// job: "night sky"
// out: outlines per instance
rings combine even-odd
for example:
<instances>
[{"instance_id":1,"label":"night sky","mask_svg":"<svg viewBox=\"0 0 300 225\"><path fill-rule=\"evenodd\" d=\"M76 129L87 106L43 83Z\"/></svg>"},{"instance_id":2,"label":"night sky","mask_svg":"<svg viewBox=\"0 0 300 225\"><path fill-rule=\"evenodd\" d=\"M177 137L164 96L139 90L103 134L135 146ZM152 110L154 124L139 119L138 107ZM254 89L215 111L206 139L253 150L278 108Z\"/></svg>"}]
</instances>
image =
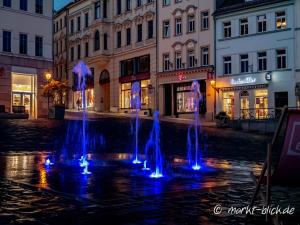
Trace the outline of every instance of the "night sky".
<instances>
[{"instance_id":1,"label":"night sky","mask_svg":"<svg viewBox=\"0 0 300 225\"><path fill-rule=\"evenodd\" d=\"M54 0L54 9L57 10L58 10L73 0Z\"/></svg>"}]
</instances>

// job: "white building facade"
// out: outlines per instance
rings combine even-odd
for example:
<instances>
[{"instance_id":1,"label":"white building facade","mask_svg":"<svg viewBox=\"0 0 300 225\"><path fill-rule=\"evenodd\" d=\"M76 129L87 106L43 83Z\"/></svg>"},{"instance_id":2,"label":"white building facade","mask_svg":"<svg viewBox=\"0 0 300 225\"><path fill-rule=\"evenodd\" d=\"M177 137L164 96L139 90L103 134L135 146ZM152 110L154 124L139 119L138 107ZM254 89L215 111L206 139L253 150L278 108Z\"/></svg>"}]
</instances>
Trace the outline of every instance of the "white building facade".
<instances>
[{"instance_id":1,"label":"white building facade","mask_svg":"<svg viewBox=\"0 0 300 225\"><path fill-rule=\"evenodd\" d=\"M297 12L295 6L295 1L290 0L280 1L246 1L241 4L235 5L225 0L218 8L215 13L216 29L216 90L218 91L217 100L217 112L224 111L232 118L241 118L246 119L250 118L263 119L276 116L276 109L284 106L295 107L297 103L295 90L296 78L296 44L295 40L296 36L296 28L295 19Z\"/></svg>"},{"instance_id":2,"label":"white building facade","mask_svg":"<svg viewBox=\"0 0 300 225\"><path fill-rule=\"evenodd\" d=\"M21 0L17 1L9 0L1 0L0 3L0 91L0 105L4 105L6 112L23 112L28 113L31 118L47 115L47 99L42 96L42 86L46 81L44 75L46 73L52 73L53 60L52 53L52 12L53 8L52 1L40 0Z\"/></svg>"},{"instance_id":3,"label":"white building facade","mask_svg":"<svg viewBox=\"0 0 300 225\"><path fill-rule=\"evenodd\" d=\"M215 9L215 1L191 0L193 1L169 0L165 0L158 3L158 33L157 68L158 72L157 79L157 87L159 91L159 109L161 115L177 117L190 117L194 114L193 98L190 93L192 81L197 80L200 85L200 90L203 97L199 107L199 113L210 120L213 118L214 108L214 92L210 85L208 74L212 74L214 61L214 23L212 15Z\"/></svg>"}]
</instances>

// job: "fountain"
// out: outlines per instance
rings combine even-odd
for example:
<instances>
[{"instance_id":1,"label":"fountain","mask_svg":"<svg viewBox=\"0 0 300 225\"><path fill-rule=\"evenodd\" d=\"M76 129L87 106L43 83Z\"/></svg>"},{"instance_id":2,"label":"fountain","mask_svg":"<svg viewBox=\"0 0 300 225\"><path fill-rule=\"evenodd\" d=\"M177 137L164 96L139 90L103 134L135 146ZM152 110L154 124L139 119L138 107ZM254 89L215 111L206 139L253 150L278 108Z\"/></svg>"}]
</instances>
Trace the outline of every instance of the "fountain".
<instances>
[{"instance_id":1,"label":"fountain","mask_svg":"<svg viewBox=\"0 0 300 225\"><path fill-rule=\"evenodd\" d=\"M160 148L160 130L159 117L159 113L157 110L154 114L153 128L152 128L149 139L147 142L145 149L146 160L144 161L144 165L143 170L150 170L147 166L148 158L150 158L149 155L149 150L152 149L153 151L153 160L154 160L153 164L154 170L150 175L151 178L159 178L163 177L163 161Z\"/></svg>"},{"instance_id":2,"label":"fountain","mask_svg":"<svg viewBox=\"0 0 300 225\"><path fill-rule=\"evenodd\" d=\"M140 90L141 90L139 82L135 82L132 84L131 91L132 96L131 103L131 108L135 109L135 124L134 135L135 141L134 154L134 158L132 162L134 164L138 164L142 163L139 159L138 155L139 149L138 145L139 131L139 111L141 106L140 95Z\"/></svg>"},{"instance_id":3,"label":"fountain","mask_svg":"<svg viewBox=\"0 0 300 225\"><path fill-rule=\"evenodd\" d=\"M199 101L200 103L202 97L201 95L199 82L197 81L193 81L191 87L191 91L192 105L194 113L194 119L193 124L189 127L188 131L187 140L187 154L188 162L192 169L195 170L200 170L201 168L200 162L199 141L199 132L200 134L199 127L200 123L199 118ZM192 137L192 129L194 130L193 135ZM193 157L193 153L194 155L194 160Z\"/></svg>"},{"instance_id":4,"label":"fountain","mask_svg":"<svg viewBox=\"0 0 300 225\"><path fill-rule=\"evenodd\" d=\"M83 170L82 174L90 174L89 170L88 172L88 167L89 163L87 161L87 151L86 147L87 143L86 134L86 113L87 115L86 104L85 92L86 86L87 76L91 76L91 72L87 65L82 61L79 61L77 65L73 68L73 72L78 76L77 90L80 90L82 95L83 112L82 115L82 147L81 145L82 151L82 155L80 159L80 163L79 163L81 167L84 167L84 172Z\"/></svg>"}]
</instances>

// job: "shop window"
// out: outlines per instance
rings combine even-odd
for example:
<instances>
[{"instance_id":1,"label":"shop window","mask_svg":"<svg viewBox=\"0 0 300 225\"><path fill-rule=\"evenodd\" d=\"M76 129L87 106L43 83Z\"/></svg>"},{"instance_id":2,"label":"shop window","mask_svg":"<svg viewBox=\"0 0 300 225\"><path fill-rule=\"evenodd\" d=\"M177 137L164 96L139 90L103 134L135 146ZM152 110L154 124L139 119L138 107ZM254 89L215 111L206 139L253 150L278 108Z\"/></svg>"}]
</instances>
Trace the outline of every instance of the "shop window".
<instances>
[{"instance_id":1,"label":"shop window","mask_svg":"<svg viewBox=\"0 0 300 225\"><path fill-rule=\"evenodd\" d=\"M241 103L240 107L241 111L241 115L240 115L242 119L249 119L249 110L250 106L249 99L249 92L247 91L242 91L240 95L240 103Z\"/></svg>"},{"instance_id":2,"label":"shop window","mask_svg":"<svg viewBox=\"0 0 300 225\"><path fill-rule=\"evenodd\" d=\"M230 118L234 118L234 92L224 92L223 95L223 109Z\"/></svg>"},{"instance_id":3,"label":"shop window","mask_svg":"<svg viewBox=\"0 0 300 225\"><path fill-rule=\"evenodd\" d=\"M85 102L83 100L82 91L78 91L74 92L74 102L73 104L79 109L83 109L84 104L84 102L86 107L86 108L90 108L94 107L94 89L89 89L85 90Z\"/></svg>"},{"instance_id":4,"label":"shop window","mask_svg":"<svg viewBox=\"0 0 300 225\"><path fill-rule=\"evenodd\" d=\"M191 93L191 85L189 82L188 84L184 84L177 87L176 90L176 95L177 105L176 103L177 108L177 110L176 108L177 113L187 113L194 112L195 110L194 101L194 97Z\"/></svg>"},{"instance_id":5,"label":"shop window","mask_svg":"<svg viewBox=\"0 0 300 225\"><path fill-rule=\"evenodd\" d=\"M268 90L256 90L255 93L255 118L258 119L263 119L267 118L268 114Z\"/></svg>"},{"instance_id":6,"label":"shop window","mask_svg":"<svg viewBox=\"0 0 300 225\"><path fill-rule=\"evenodd\" d=\"M141 104L142 108L149 108L149 102L148 87L150 83L150 80L142 80L141 83Z\"/></svg>"},{"instance_id":7,"label":"shop window","mask_svg":"<svg viewBox=\"0 0 300 225\"><path fill-rule=\"evenodd\" d=\"M130 108L131 96L131 83L125 83L121 84L121 108L125 109L129 109Z\"/></svg>"}]
</instances>

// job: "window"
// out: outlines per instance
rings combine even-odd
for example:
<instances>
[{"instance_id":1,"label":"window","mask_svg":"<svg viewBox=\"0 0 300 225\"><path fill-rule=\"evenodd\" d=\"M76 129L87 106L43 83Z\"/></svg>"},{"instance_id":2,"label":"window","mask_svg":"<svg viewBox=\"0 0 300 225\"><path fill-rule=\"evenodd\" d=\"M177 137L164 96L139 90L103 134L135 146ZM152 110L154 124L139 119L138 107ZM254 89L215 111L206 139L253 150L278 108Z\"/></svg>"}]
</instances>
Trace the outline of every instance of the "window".
<instances>
[{"instance_id":1,"label":"window","mask_svg":"<svg viewBox=\"0 0 300 225\"><path fill-rule=\"evenodd\" d=\"M267 53L265 52L259 52L258 54L257 52L258 60L258 71L266 71L267 69Z\"/></svg>"},{"instance_id":2,"label":"window","mask_svg":"<svg viewBox=\"0 0 300 225\"><path fill-rule=\"evenodd\" d=\"M182 18L175 18L175 35L177 36L182 34Z\"/></svg>"},{"instance_id":3,"label":"window","mask_svg":"<svg viewBox=\"0 0 300 225\"><path fill-rule=\"evenodd\" d=\"M108 37L107 33L105 33L103 38L104 44L104 50L107 50L108 48Z\"/></svg>"},{"instance_id":4,"label":"window","mask_svg":"<svg viewBox=\"0 0 300 225\"><path fill-rule=\"evenodd\" d=\"M131 0L126 0L126 11L130 11L131 9Z\"/></svg>"},{"instance_id":5,"label":"window","mask_svg":"<svg viewBox=\"0 0 300 225\"><path fill-rule=\"evenodd\" d=\"M284 49L278 49L280 50L276 50L277 65L277 69L285 69L287 68L286 57L287 57L286 54L286 50Z\"/></svg>"},{"instance_id":6,"label":"window","mask_svg":"<svg viewBox=\"0 0 300 225\"><path fill-rule=\"evenodd\" d=\"M117 48L120 48L121 46L121 31L118 31L117 34Z\"/></svg>"},{"instance_id":7,"label":"window","mask_svg":"<svg viewBox=\"0 0 300 225\"><path fill-rule=\"evenodd\" d=\"M59 43L57 42L54 43L55 49L55 54L57 57L58 53Z\"/></svg>"},{"instance_id":8,"label":"window","mask_svg":"<svg viewBox=\"0 0 300 225\"><path fill-rule=\"evenodd\" d=\"M195 15L189 15L188 18L188 32L194 32L195 30Z\"/></svg>"},{"instance_id":9,"label":"window","mask_svg":"<svg viewBox=\"0 0 300 225\"><path fill-rule=\"evenodd\" d=\"M70 49L71 53L70 51L71 58L71 62L75 61L74 60L74 47L71 47L71 51Z\"/></svg>"},{"instance_id":10,"label":"window","mask_svg":"<svg viewBox=\"0 0 300 225\"><path fill-rule=\"evenodd\" d=\"M163 37L166 38L166 37L170 37L170 21L163 21Z\"/></svg>"},{"instance_id":11,"label":"window","mask_svg":"<svg viewBox=\"0 0 300 225\"><path fill-rule=\"evenodd\" d=\"M81 57L81 45L79 45L81 44L77 45L77 59L79 60Z\"/></svg>"},{"instance_id":12,"label":"window","mask_svg":"<svg viewBox=\"0 0 300 225\"><path fill-rule=\"evenodd\" d=\"M62 52L63 48L63 43L64 42L60 41L60 52Z\"/></svg>"},{"instance_id":13,"label":"window","mask_svg":"<svg viewBox=\"0 0 300 225\"><path fill-rule=\"evenodd\" d=\"M125 83L121 84L121 108L130 108L131 98L131 83Z\"/></svg>"},{"instance_id":14,"label":"window","mask_svg":"<svg viewBox=\"0 0 300 225\"><path fill-rule=\"evenodd\" d=\"M3 0L3 6L6 7L11 7L11 0Z\"/></svg>"},{"instance_id":15,"label":"window","mask_svg":"<svg viewBox=\"0 0 300 225\"><path fill-rule=\"evenodd\" d=\"M207 47L202 47L201 50L201 58L202 66L208 66L209 64L209 48Z\"/></svg>"},{"instance_id":16,"label":"window","mask_svg":"<svg viewBox=\"0 0 300 225\"><path fill-rule=\"evenodd\" d=\"M107 0L103 0L103 18L107 18Z\"/></svg>"},{"instance_id":17,"label":"window","mask_svg":"<svg viewBox=\"0 0 300 225\"><path fill-rule=\"evenodd\" d=\"M279 11L281 12L276 12L276 29L278 30L282 29L286 29L287 24L286 23L286 15L285 11Z\"/></svg>"},{"instance_id":18,"label":"window","mask_svg":"<svg viewBox=\"0 0 300 225\"><path fill-rule=\"evenodd\" d=\"M234 92L224 92L223 95L223 109L230 118L233 118L234 116Z\"/></svg>"},{"instance_id":19,"label":"window","mask_svg":"<svg viewBox=\"0 0 300 225\"><path fill-rule=\"evenodd\" d=\"M136 7L140 7L142 4L142 0L137 0L136 3Z\"/></svg>"},{"instance_id":20,"label":"window","mask_svg":"<svg viewBox=\"0 0 300 225\"><path fill-rule=\"evenodd\" d=\"M248 19L246 18L242 19L240 21L240 35L247 35L248 33Z\"/></svg>"},{"instance_id":21,"label":"window","mask_svg":"<svg viewBox=\"0 0 300 225\"><path fill-rule=\"evenodd\" d=\"M227 75L231 74L232 69L231 66L231 56L227 56L223 58L224 66L224 74Z\"/></svg>"},{"instance_id":22,"label":"window","mask_svg":"<svg viewBox=\"0 0 300 225\"><path fill-rule=\"evenodd\" d=\"M266 32L267 30L267 24L266 15L261 15L257 17L258 28L258 32Z\"/></svg>"},{"instance_id":23,"label":"window","mask_svg":"<svg viewBox=\"0 0 300 225\"><path fill-rule=\"evenodd\" d=\"M149 98L148 87L150 84L150 80L141 80L141 107L144 108L148 108L149 106Z\"/></svg>"},{"instance_id":24,"label":"window","mask_svg":"<svg viewBox=\"0 0 300 225\"><path fill-rule=\"evenodd\" d=\"M141 42L143 37L142 36L142 24L138 24L137 27L137 42Z\"/></svg>"},{"instance_id":25,"label":"window","mask_svg":"<svg viewBox=\"0 0 300 225\"><path fill-rule=\"evenodd\" d=\"M243 54L245 55L240 55L240 69L241 73L247 73L249 69L249 67L248 54Z\"/></svg>"},{"instance_id":26,"label":"window","mask_svg":"<svg viewBox=\"0 0 300 225\"><path fill-rule=\"evenodd\" d=\"M27 34L20 34L19 37L19 53L22 54L27 54Z\"/></svg>"},{"instance_id":27,"label":"window","mask_svg":"<svg viewBox=\"0 0 300 225\"><path fill-rule=\"evenodd\" d=\"M95 6L94 11L94 16L95 20L100 18L100 1L98 1L94 3L94 8Z\"/></svg>"},{"instance_id":28,"label":"window","mask_svg":"<svg viewBox=\"0 0 300 225\"><path fill-rule=\"evenodd\" d=\"M131 43L131 28L127 28L126 31L126 45L130 45Z\"/></svg>"},{"instance_id":29,"label":"window","mask_svg":"<svg viewBox=\"0 0 300 225\"><path fill-rule=\"evenodd\" d=\"M203 12L201 12L201 28L202 30L206 30L209 29L209 12L207 11Z\"/></svg>"},{"instance_id":30,"label":"window","mask_svg":"<svg viewBox=\"0 0 300 225\"><path fill-rule=\"evenodd\" d=\"M43 0L36 0L35 3L35 12L39 14L43 14Z\"/></svg>"},{"instance_id":31,"label":"window","mask_svg":"<svg viewBox=\"0 0 300 225\"><path fill-rule=\"evenodd\" d=\"M188 54L188 67L191 68L195 67L196 62L195 55L195 51L193 50L189 50L187 56Z\"/></svg>"},{"instance_id":32,"label":"window","mask_svg":"<svg viewBox=\"0 0 300 225\"><path fill-rule=\"evenodd\" d=\"M264 89L260 89L262 90L255 90L255 118L258 119L265 119L267 117L268 113L268 90Z\"/></svg>"},{"instance_id":33,"label":"window","mask_svg":"<svg viewBox=\"0 0 300 225\"><path fill-rule=\"evenodd\" d=\"M170 0L163 0L163 6L165 6L170 5Z\"/></svg>"},{"instance_id":34,"label":"window","mask_svg":"<svg viewBox=\"0 0 300 225\"><path fill-rule=\"evenodd\" d=\"M11 32L9 31L3 31L3 51L6 52L11 52Z\"/></svg>"},{"instance_id":35,"label":"window","mask_svg":"<svg viewBox=\"0 0 300 225\"><path fill-rule=\"evenodd\" d=\"M35 55L37 56L41 56L39 57L43 56L43 37L37 36L35 38Z\"/></svg>"},{"instance_id":36,"label":"window","mask_svg":"<svg viewBox=\"0 0 300 225\"><path fill-rule=\"evenodd\" d=\"M77 31L80 31L81 29L81 17L77 17Z\"/></svg>"},{"instance_id":37,"label":"window","mask_svg":"<svg viewBox=\"0 0 300 225\"><path fill-rule=\"evenodd\" d=\"M121 1L122 0L117 0L117 15L120 15L122 10Z\"/></svg>"},{"instance_id":38,"label":"window","mask_svg":"<svg viewBox=\"0 0 300 225\"><path fill-rule=\"evenodd\" d=\"M20 10L27 11L28 3L27 5L27 0L20 0Z\"/></svg>"},{"instance_id":39,"label":"window","mask_svg":"<svg viewBox=\"0 0 300 225\"><path fill-rule=\"evenodd\" d=\"M169 71L170 69L170 55L168 54L164 54L163 57L163 71Z\"/></svg>"},{"instance_id":40,"label":"window","mask_svg":"<svg viewBox=\"0 0 300 225\"><path fill-rule=\"evenodd\" d=\"M95 32L94 39L94 51L98 51L100 48L100 34L98 30Z\"/></svg>"},{"instance_id":41,"label":"window","mask_svg":"<svg viewBox=\"0 0 300 225\"><path fill-rule=\"evenodd\" d=\"M195 103L194 97L191 93L191 82L187 83L182 83L176 86L175 93L174 93L176 100L176 113L186 113L195 112L195 108L196 109L194 102Z\"/></svg>"},{"instance_id":42,"label":"window","mask_svg":"<svg viewBox=\"0 0 300 225\"><path fill-rule=\"evenodd\" d=\"M175 56L176 70L183 68L182 67L182 57L181 52L177 52L176 51Z\"/></svg>"},{"instance_id":43,"label":"window","mask_svg":"<svg viewBox=\"0 0 300 225\"><path fill-rule=\"evenodd\" d=\"M85 44L85 57L89 57L89 44L87 41Z\"/></svg>"},{"instance_id":44,"label":"window","mask_svg":"<svg viewBox=\"0 0 300 225\"><path fill-rule=\"evenodd\" d=\"M153 37L153 20L149 20L151 21L148 21L148 39L152 39Z\"/></svg>"},{"instance_id":45,"label":"window","mask_svg":"<svg viewBox=\"0 0 300 225\"><path fill-rule=\"evenodd\" d=\"M73 18L70 22L70 33L73 34L74 32L74 22Z\"/></svg>"},{"instance_id":46,"label":"window","mask_svg":"<svg viewBox=\"0 0 300 225\"><path fill-rule=\"evenodd\" d=\"M85 13L85 27L86 29L89 25L89 13Z\"/></svg>"},{"instance_id":47,"label":"window","mask_svg":"<svg viewBox=\"0 0 300 225\"><path fill-rule=\"evenodd\" d=\"M60 29L62 29L62 19L60 19Z\"/></svg>"},{"instance_id":48,"label":"window","mask_svg":"<svg viewBox=\"0 0 300 225\"><path fill-rule=\"evenodd\" d=\"M143 73L149 73L150 69L150 56L148 55L144 55L144 56L133 58L121 61L120 63L121 71L121 76L128 76Z\"/></svg>"},{"instance_id":49,"label":"window","mask_svg":"<svg viewBox=\"0 0 300 225\"><path fill-rule=\"evenodd\" d=\"M231 22L224 22L223 25L224 34L224 38L228 38L231 37Z\"/></svg>"}]
</instances>

